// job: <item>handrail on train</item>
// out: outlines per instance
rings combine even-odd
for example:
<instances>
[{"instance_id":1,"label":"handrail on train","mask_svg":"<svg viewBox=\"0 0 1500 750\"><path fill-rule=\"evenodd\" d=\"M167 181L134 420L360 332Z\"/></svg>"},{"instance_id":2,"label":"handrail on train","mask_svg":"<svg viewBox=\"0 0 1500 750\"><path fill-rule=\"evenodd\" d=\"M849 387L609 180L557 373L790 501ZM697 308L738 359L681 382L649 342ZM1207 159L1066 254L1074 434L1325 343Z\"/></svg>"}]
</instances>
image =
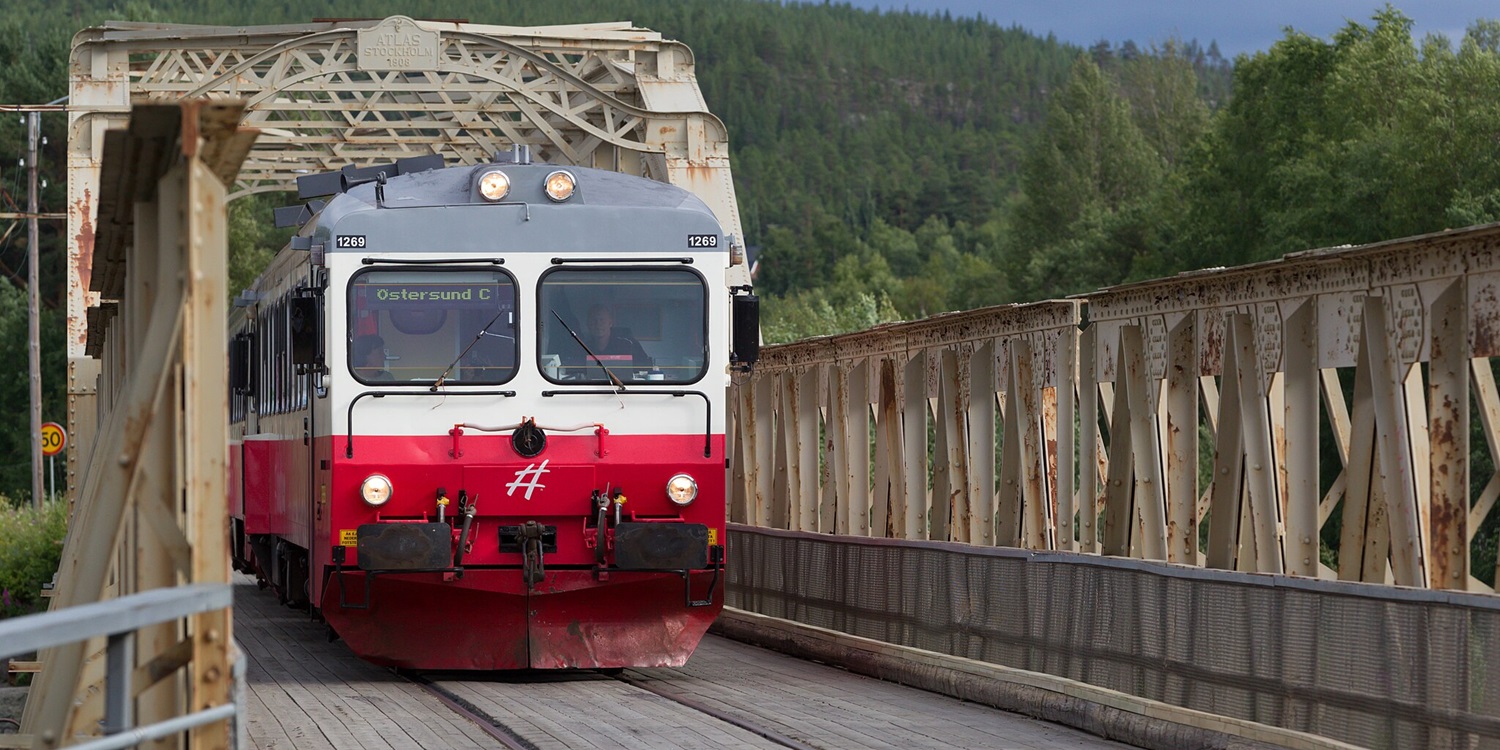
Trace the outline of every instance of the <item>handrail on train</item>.
<instances>
[{"instance_id":1,"label":"handrail on train","mask_svg":"<svg viewBox=\"0 0 1500 750\"><path fill-rule=\"evenodd\" d=\"M108 736L71 746L75 750L114 750L166 737L193 727L227 719L232 719L237 748L247 746L240 736L246 727L243 701L245 664L243 653L234 660L234 688L228 703L142 727L133 727L130 706L134 692L132 684L136 632L144 628L174 621L196 614L233 607L233 590L230 584L198 583L137 593L113 599L0 621L0 660L98 637L107 637L104 732Z\"/></svg>"}]
</instances>

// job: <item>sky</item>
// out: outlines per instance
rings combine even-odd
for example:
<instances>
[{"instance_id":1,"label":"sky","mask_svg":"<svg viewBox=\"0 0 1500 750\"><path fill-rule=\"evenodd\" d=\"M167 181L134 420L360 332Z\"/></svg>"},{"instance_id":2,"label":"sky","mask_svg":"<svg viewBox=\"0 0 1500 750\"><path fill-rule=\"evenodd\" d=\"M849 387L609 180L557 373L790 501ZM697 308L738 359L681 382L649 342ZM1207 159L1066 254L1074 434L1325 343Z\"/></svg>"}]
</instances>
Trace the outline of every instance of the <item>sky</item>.
<instances>
[{"instance_id":1,"label":"sky","mask_svg":"<svg viewBox=\"0 0 1500 750\"><path fill-rule=\"evenodd\" d=\"M1104 39L1117 46L1128 38L1143 47L1175 37L1186 41L1196 39L1204 49L1214 40L1225 57L1265 50L1284 36L1287 26L1325 40L1351 20L1368 24L1372 15L1385 4L1382 0L1250 0L1246 2L1226 2L1222 0L845 0L855 7L885 10L908 10L927 13L947 11L957 17L979 15L1004 27L1017 25L1043 37L1052 32L1059 40L1085 47ZM1462 37L1465 28L1476 18L1500 18L1500 4L1493 0L1392 0L1391 4L1414 21L1414 38L1419 40L1431 32L1443 33L1455 41Z\"/></svg>"}]
</instances>

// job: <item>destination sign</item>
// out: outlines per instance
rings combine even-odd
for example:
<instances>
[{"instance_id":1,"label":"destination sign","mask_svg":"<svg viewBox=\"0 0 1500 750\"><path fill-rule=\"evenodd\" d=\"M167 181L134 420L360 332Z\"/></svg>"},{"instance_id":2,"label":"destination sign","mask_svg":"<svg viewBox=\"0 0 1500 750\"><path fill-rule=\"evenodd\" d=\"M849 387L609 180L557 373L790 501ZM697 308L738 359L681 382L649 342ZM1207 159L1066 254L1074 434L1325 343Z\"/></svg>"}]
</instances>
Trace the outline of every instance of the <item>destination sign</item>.
<instances>
[{"instance_id":1,"label":"destination sign","mask_svg":"<svg viewBox=\"0 0 1500 750\"><path fill-rule=\"evenodd\" d=\"M482 306L496 308L502 304L508 305L511 301L511 287L495 283L449 284L409 283L405 284L366 284L359 287L366 299L382 307L414 305L467 306Z\"/></svg>"}]
</instances>

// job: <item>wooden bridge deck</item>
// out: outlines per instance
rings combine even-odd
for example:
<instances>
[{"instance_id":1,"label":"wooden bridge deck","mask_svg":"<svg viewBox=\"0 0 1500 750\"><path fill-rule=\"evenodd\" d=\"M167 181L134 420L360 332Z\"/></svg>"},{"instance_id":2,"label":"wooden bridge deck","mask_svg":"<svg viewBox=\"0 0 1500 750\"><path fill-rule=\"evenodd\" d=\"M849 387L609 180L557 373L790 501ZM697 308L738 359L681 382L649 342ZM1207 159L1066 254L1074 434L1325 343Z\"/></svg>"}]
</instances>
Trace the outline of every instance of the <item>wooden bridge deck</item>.
<instances>
[{"instance_id":1,"label":"wooden bridge deck","mask_svg":"<svg viewBox=\"0 0 1500 750\"><path fill-rule=\"evenodd\" d=\"M686 668L626 670L629 681L707 706L809 746L821 748L1004 748L1016 750L1059 748L1126 750L1126 746L1074 730L908 687L879 681L715 636L705 640ZM329 642L326 627L302 612L278 605L270 591L259 591L247 576L236 577L235 633L247 656L248 732L251 747L278 750L350 750L422 748L499 748L505 745L418 685L353 656L341 641ZM542 750L558 748L774 748L775 742L642 689L590 672L507 675L433 674L428 678Z\"/></svg>"}]
</instances>

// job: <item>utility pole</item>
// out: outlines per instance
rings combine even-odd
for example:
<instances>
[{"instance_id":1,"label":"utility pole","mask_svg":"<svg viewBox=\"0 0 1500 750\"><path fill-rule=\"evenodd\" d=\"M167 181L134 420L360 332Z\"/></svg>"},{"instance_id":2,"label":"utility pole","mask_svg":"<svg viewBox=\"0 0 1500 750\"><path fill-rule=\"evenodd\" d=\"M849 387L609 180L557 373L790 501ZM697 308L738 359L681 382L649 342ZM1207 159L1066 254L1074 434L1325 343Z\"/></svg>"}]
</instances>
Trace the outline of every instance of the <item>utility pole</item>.
<instances>
[{"instance_id":1,"label":"utility pole","mask_svg":"<svg viewBox=\"0 0 1500 750\"><path fill-rule=\"evenodd\" d=\"M30 402L30 430L32 451L33 507L40 508L43 503L43 495L40 338L39 329L40 304L39 295L38 179L38 159L40 131L40 113L30 111L27 116L28 146L27 166L28 176L28 256L29 348Z\"/></svg>"}]
</instances>

